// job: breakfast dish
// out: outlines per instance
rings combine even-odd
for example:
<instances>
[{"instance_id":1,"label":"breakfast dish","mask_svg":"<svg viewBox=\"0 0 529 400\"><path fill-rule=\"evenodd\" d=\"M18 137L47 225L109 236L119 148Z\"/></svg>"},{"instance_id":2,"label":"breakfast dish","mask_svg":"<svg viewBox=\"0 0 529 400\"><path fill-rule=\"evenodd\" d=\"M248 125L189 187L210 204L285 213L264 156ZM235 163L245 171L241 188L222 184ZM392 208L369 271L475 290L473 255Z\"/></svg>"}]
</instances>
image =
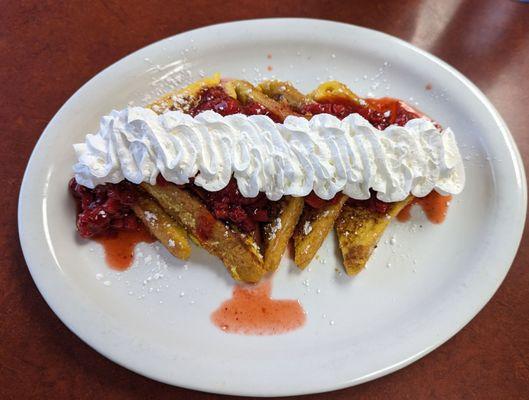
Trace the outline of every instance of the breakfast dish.
<instances>
[{"instance_id":1,"label":"breakfast dish","mask_svg":"<svg viewBox=\"0 0 529 400\"><path fill-rule=\"evenodd\" d=\"M333 201L325 204L318 198L312 198L313 204L306 207L298 229L294 235L295 261L300 268L306 267L313 258L330 230L335 226L346 274L353 275L358 273L365 265L384 230L392 219L412 200L413 196L397 202L385 203L374 198L370 201L348 201L348 196L338 194ZM326 112L341 118L360 110L368 121L374 121L376 127L381 129L392 124L403 125L411 119L422 116L401 102L390 99L381 101L370 99L369 103L361 99L346 86L339 82L328 82L321 85L313 92L307 96L298 91L289 82L270 81L262 83L259 87L263 92L280 101L285 101L292 107L308 116L318 113Z\"/></svg>"},{"instance_id":2,"label":"breakfast dish","mask_svg":"<svg viewBox=\"0 0 529 400\"><path fill-rule=\"evenodd\" d=\"M253 283L277 268L291 238L294 245L294 261L301 270L310 263L330 231L335 227L345 270L351 276L364 267L383 232L393 218L416 197L425 197L434 190L444 195L458 194L463 189L465 178L461 157L452 131L439 126L401 101L393 99L361 99L341 82L331 81L322 84L306 96L288 82L265 81L255 86L244 80L222 79L217 73L159 99L147 107L131 107L102 118L99 133L87 136L85 143L74 145L78 159L70 188L78 207L77 228L82 237L97 237L144 226L176 257L187 260L191 251L188 238L222 260L234 280Z\"/></svg>"},{"instance_id":3,"label":"breakfast dish","mask_svg":"<svg viewBox=\"0 0 529 400\"><path fill-rule=\"evenodd\" d=\"M371 380L402 368L438 347L466 325L486 304L502 282L515 256L525 222L526 194L523 164L509 130L491 103L468 79L430 54L389 35L350 25L308 19L263 19L218 25L183 33L145 47L96 75L73 95L50 121L31 154L20 191L18 221L21 246L33 281L53 312L80 338L104 356L137 373L169 384L215 393L252 396L289 396L339 389ZM191 256L185 261L172 256L158 243L136 245L133 264L124 272L109 268L106 243L81 240L74 227L75 209L64 185L72 178L72 166L78 161L71 145L85 141L85 133L97 133L99 117L128 104L145 105L167 92L215 71L257 83L273 75L291 82L304 93L310 93L323 80L342 79L353 91L378 97L395 96L424 111L443 126L454 129L464 162L467 181L463 192L453 199L445 222L433 226L415 206L409 223L391 222L364 271L351 280L342 270L342 255L335 240L326 240L309 267L297 271L288 251L274 276L257 285L235 285L218 258L191 244ZM225 333L210 317L224 305L253 288L267 299L299 303L306 312L306 324L279 336L259 337ZM408 215L408 207L398 217L399 221Z\"/></svg>"}]
</instances>

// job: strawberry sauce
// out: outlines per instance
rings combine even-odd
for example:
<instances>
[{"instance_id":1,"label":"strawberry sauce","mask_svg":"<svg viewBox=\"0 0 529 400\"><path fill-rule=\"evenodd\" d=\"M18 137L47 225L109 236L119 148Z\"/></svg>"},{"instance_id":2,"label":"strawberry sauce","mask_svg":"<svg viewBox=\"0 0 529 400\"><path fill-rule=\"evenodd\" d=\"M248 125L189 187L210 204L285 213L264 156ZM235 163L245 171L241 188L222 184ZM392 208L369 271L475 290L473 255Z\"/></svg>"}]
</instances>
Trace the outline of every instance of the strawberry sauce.
<instances>
[{"instance_id":1,"label":"strawberry sauce","mask_svg":"<svg viewBox=\"0 0 529 400\"><path fill-rule=\"evenodd\" d=\"M114 236L103 236L93 239L104 247L106 263L114 269L122 271L130 267L132 263L134 255L134 249L137 244L142 242L151 243L156 240L143 226L139 225L138 229L132 230L119 230Z\"/></svg>"},{"instance_id":2,"label":"strawberry sauce","mask_svg":"<svg viewBox=\"0 0 529 400\"><path fill-rule=\"evenodd\" d=\"M296 300L281 300L271 299L271 281L266 281L254 286L245 286L237 285L233 290L232 298L224 302L211 316L212 322L219 328L228 333L251 335L274 335L286 333L299 328L305 323L306 316L300 303Z\"/></svg>"},{"instance_id":3,"label":"strawberry sauce","mask_svg":"<svg viewBox=\"0 0 529 400\"><path fill-rule=\"evenodd\" d=\"M273 217L275 210L274 202L269 201L264 194L260 192L255 198L245 198L239 192L236 181L232 178L226 187L216 192L209 192L192 184L188 185L189 189L202 200L217 219L224 221L228 221L236 226L244 233L255 232L258 228L258 223L269 222ZM207 110L212 110L224 116L239 113L247 115L267 115L276 122L282 122L279 118L263 106L253 101L243 104L228 95L222 87L213 87L205 89L200 92L197 104L190 110L190 114L194 116Z\"/></svg>"},{"instance_id":4,"label":"strawberry sauce","mask_svg":"<svg viewBox=\"0 0 529 400\"><path fill-rule=\"evenodd\" d=\"M416 204L420 206L430 222L437 224L441 223L445 220L450 202L453 196L443 196L433 190L430 194L422 198L416 198L398 214L397 219L401 222L406 222L410 220L411 216L411 208Z\"/></svg>"}]
</instances>

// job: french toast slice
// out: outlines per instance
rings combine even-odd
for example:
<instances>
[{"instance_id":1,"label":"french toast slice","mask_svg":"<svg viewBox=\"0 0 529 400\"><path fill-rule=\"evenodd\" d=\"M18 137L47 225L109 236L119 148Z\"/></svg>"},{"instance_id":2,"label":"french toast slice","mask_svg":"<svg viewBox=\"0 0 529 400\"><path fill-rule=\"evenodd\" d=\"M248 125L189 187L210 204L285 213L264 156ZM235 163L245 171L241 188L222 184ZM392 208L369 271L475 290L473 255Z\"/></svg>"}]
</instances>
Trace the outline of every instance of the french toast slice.
<instances>
[{"instance_id":1,"label":"french toast slice","mask_svg":"<svg viewBox=\"0 0 529 400\"><path fill-rule=\"evenodd\" d=\"M358 204L352 204L348 202L344 205L336 222L335 227L340 249L343 257L343 265L345 270L348 275L356 275L360 270L364 268L368 260L385 230L393 218L397 216L401 210L405 207L413 200L413 196L409 196L406 200L390 204L385 214Z\"/></svg>"},{"instance_id":2,"label":"french toast slice","mask_svg":"<svg viewBox=\"0 0 529 400\"><path fill-rule=\"evenodd\" d=\"M326 237L333 227L338 217L343 206L348 199L348 197L342 194L338 194L336 199L317 209L315 209L308 205L305 205L303 213L299 221L293 236L294 244L294 262L300 269L304 269L312 260L321 246Z\"/></svg>"},{"instance_id":3,"label":"french toast slice","mask_svg":"<svg viewBox=\"0 0 529 400\"><path fill-rule=\"evenodd\" d=\"M282 121L288 116L303 116L296 112L289 104L282 102L278 102L271 97L248 82L243 80L230 80L226 85L228 93L233 89L237 96L237 98L241 103L245 104L250 101L260 104L269 110Z\"/></svg>"},{"instance_id":4,"label":"french toast slice","mask_svg":"<svg viewBox=\"0 0 529 400\"><path fill-rule=\"evenodd\" d=\"M162 240L173 230L186 231L195 243L221 259L232 276L235 280L251 283L258 282L266 271L263 267L263 259L254 236L241 234L235 227L216 219L199 198L175 185L168 183L164 185L153 185L142 184L142 189L151 196L174 221L172 226L158 225L158 232L153 232L158 239L169 249L167 240ZM162 113L168 110L178 110L187 112L195 105L202 90L222 85L220 74L217 73L209 77L204 78L174 92L168 94L150 104L149 108L158 113ZM204 236L203 227L211 224L211 232ZM233 97L234 93L229 93Z\"/></svg>"},{"instance_id":5,"label":"french toast slice","mask_svg":"<svg viewBox=\"0 0 529 400\"><path fill-rule=\"evenodd\" d=\"M307 95L308 99L319 103L329 99L348 102L358 104L362 103L360 97L350 90L347 85L346 85L341 82L333 80L322 83L317 88Z\"/></svg>"},{"instance_id":6,"label":"french toast slice","mask_svg":"<svg viewBox=\"0 0 529 400\"><path fill-rule=\"evenodd\" d=\"M304 199L299 197L286 196L281 202L278 214L275 220L264 225L263 229L264 233L263 238L263 243L265 270L272 271L276 270L287 247L290 239L293 235L304 208Z\"/></svg>"},{"instance_id":7,"label":"french toast slice","mask_svg":"<svg viewBox=\"0 0 529 400\"><path fill-rule=\"evenodd\" d=\"M157 226L158 230L152 230L153 234L167 247L168 241L167 236L171 230L180 232L185 229L193 241L222 260L234 279L252 283L258 281L265 272L275 270L278 266L294 230L303 208L303 199L286 196L277 203L277 216L270 222L261 224L261 230L254 234L242 235L237 228L216 219L197 196L171 184L151 186L143 183L142 187L161 207L161 211L170 215L174 222L170 229L164 230L165 225ZM194 104L201 90L216 86L222 86L226 93L243 104L255 102L263 106L279 119L283 120L286 116L296 114L287 105L281 104L257 90L246 81L225 80L221 82L220 75L217 74L194 83L183 89L167 95L151 104L151 109L158 113L173 109L179 109L185 112ZM209 220L214 227L208 240L202 235L199 221ZM263 237L260 247L256 237ZM143 210L139 210L138 214L141 215ZM164 218L161 212L159 218ZM184 227L178 231L180 225Z\"/></svg>"},{"instance_id":8,"label":"french toast slice","mask_svg":"<svg viewBox=\"0 0 529 400\"><path fill-rule=\"evenodd\" d=\"M161 242L174 257L185 260L190 257L191 249L186 232L181 225L177 222L168 214L164 210L156 201L138 190L136 196L136 200L132 207L135 214L148 229L152 235Z\"/></svg>"},{"instance_id":9,"label":"french toast slice","mask_svg":"<svg viewBox=\"0 0 529 400\"><path fill-rule=\"evenodd\" d=\"M266 271L272 271L276 270L286 249L301 215L304 207L304 199L298 197L286 196L280 200L276 218L272 221L264 224L262 237L263 247L264 263ZM231 92L236 94L238 100L245 104L251 101L256 102L264 106L271 112L283 121L288 115L299 115L287 104L281 104L265 94L246 81L238 80L233 80L226 83L228 93Z\"/></svg>"},{"instance_id":10,"label":"french toast slice","mask_svg":"<svg viewBox=\"0 0 529 400\"><path fill-rule=\"evenodd\" d=\"M257 86L258 90L277 101L284 104L288 104L290 108L300 112L302 107L306 104L308 100L306 96L295 88L290 82L275 80L265 80Z\"/></svg>"},{"instance_id":11,"label":"french toast slice","mask_svg":"<svg viewBox=\"0 0 529 400\"><path fill-rule=\"evenodd\" d=\"M170 253L176 257L184 260L189 258L191 250L186 232L178 222L165 212L163 208L154 200L148 196L140 189L132 187L137 199L133 207L133 211L140 221L147 227L150 232L161 244L165 246ZM167 94L151 103L148 107L157 113L161 113L169 109L184 109L192 103L198 92L204 88L220 84L220 74L214 74L214 75L195 82L179 90Z\"/></svg>"},{"instance_id":12,"label":"french toast slice","mask_svg":"<svg viewBox=\"0 0 529 400\"><path fill-rule=\"evenodd\" d=\"M347 200L347 196L339 193L333 202L327 202L319 208L313 208L309 204L305 204L303 212L293 235L294 247L294 262L299 268L304 269L312 260L321 246L326 237L333 227L343 205ZM276 100L287 104L298 112L302 112L302 107L311 101L315 101L324 93L328 93L331 87L336 88L337 85L332 86L323 84L310 95L306 96L300 93L290 82L277 81L264 81L257 87L265 94Z\"/></svg>"},{"instance_id":13,"label":"french toast slice","mask_svg":"<svg viewBox=\"0 0 529 400\"><path fill-rule=\"evenodd\" d=\"M350 201L344 204L335 225L339 245L343 258L343 265L347 275L354 275L363 269L381 237L393 218L397 216L402 209L412 201L414 197L410 195L406 199L399 202L389 203L386 212L382 213L359 202ZM344 84L337 81L330 81L322 84L307 96L313 101L322 102L330 98L359 104L361 99Z\"/></svg>"},{"instance_id":14,"label":"french toast slice","mask_svg":"<svg viewBox=\"0 0 529 400\"><path fill-rule=\"evenodd\" d=\"M221 84L221 77L219 73L216 73L211 76L205 77L175 91L167 93L147 106L155 112L160 114L168 110L180 110L184 112L188 111L194 104L197 101L199 92L204 89L217 86Z\"/></svg>"},{"instance_id":15,"label":"french toast slice","mask_svg":"<svg viewBox=\"0 0 529 400\"><path fill-rule=\"evenodd\" d=\"M370 256L391 220L398 215L401 210L413 201L414 197L410 195L404 200L392 203L387 203L387 210L383 213L371 208L360 202L347 202L343 207L335 225L339 245L343 258L344 269L348 275L354 275L364 268ZM352 102L357 104L362 100L344 84L337 81L331 81L321 85L308 96L319 103L331 98Z\"/></svg>"},{"instance_id":16,"label":"french toast slice","mask_svg":"<svg viewBox=\"0 0 529 400\"><path fill-rule=\"evenodd\" d=\"M349 275L353 275L362 269L390 221L408 204L413 200L412 196L400 202L390 204L387 212L382 214L359 204L347 203L347 197L339 194L340 198L333 204L328 204L316 210L307 205L294 234L295 264L304 269L310 262L323 242L333 225L335 225L340 248L344 259L344 268ZM274 99L288 104L298 112L302 112L302 107L312 102L323 102L329 99L360 104L361 99L344 84L337 81L331 81L323 83L306 96L301 93L289 82L275 81L264 81L259 85L259 89Z\"/></svg>"},{"instance_id":17,"label":"french toast slice","mask_svg":"<svg viewBox=\"0 0 529 400\"><path fill-rule=\"evenodd\" d=\"M141 187L159 203L166 212L184 227L194 242L202 247L207 251L221 259L230 273L235 280L251 283L256 283L262 278L266 271L263 265L263 258L254 240L249 236L236 231L215 217L200 200L187 191L173 184L153 185L142 183Z\"/></svg>"}]
</instances>

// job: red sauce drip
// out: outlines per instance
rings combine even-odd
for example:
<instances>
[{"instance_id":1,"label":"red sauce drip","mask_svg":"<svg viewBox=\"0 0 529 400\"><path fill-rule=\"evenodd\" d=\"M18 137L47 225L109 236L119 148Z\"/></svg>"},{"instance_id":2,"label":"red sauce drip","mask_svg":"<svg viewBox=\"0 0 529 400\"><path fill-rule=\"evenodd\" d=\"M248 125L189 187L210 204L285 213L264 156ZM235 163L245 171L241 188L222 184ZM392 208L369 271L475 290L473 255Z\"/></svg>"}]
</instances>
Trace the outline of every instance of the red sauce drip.
<instances>
[{"instance_id":1,"label":"red sauce drip","mask_svg":"<svg viewBox=\"0 0 529 400\"><path fill-rule=\"evenodd\" d=\"M422 113L416 110L404 102L400 100L388 97L373 99L369 98L365 100L370 110L376 111L366 117L372 124L379 127L379 129L383 129L390 125L396 124L397 125L402 126L412 119L424 117ZM386 114L389 110L389 114L387 117ZM383 118L379 119L380 114Z\"/></svg>"},{"instance_id":2,"label":"red sauce drip","mask_svg":"<svg viewBox=\"0 0 529 400\"><path fill-rule=\"evenodd\" d=\"M156 240L147 230L147 229L140 225L138 229L134 230L119 230L114 236L105 236L93 239L104 247L106 261L109 266L117 270L124 270L131 266L133 259L135 245L141 242L151 243Z\"/></svg>"},{"instance_id":3,"label":"red sauce drip","mask_svg":"<svg viewBox=\"0 0 529 400\"><path fill-rule=\"evenodd\" d=\"M429 221L436 224L440 224L445 220L450 202L452 198L452 195L443 196L433 190L430 194L422 198L416 198L398 214L397 219L401 222L409 221L411 217L411 208L416 204L420 206L426 215Z\"/></svg>"},{"instance_id":4,"label":"red sauce drip","mask_svg":"<svg viewBox=\"0 0 529 400\"><path fill-rule=\"evenodd\" d=\"M300 328L305 322L306 316L299 302L295 300L279 300L271 299L271 284L269 280L256 286L236 286L233 291L232 298L224 302L211 316L212 322L219 328L226 332L231 333L251 335L273 335L285 333Z\"/></svg>"},{"instance_id":5,"label":"red sauce drip","mask_svg":"<svg viewBox=\"0 0 529 400\"><path fill-rule=\"evenodd\" d=\"M135 201L135 194L130 183L126 181L116 184L109 184L99 185L92 189L79 185L73 177L69 183L69 189L76 202L78 214L76 220L77 229L81 237L93 239L104 247L107 264L111 267L118 270L125 270L130 266L133 260L134 249L136 244L142 242L152 243L156 240L139 221L132 211L132 207Z\"/></svg>"},{"instance_id":6,"label":"red sauce drip","mask_svg":"<svg viewBox=\"0 0 529 400\"><path fill-rule=\"evenodd\" d=\"M215 221L214 217L208 213L204 213L198 217L197 222L197 234L199 239L204 242L208 240L211 236L213 228Z\"/></svg>"},{"instance_id":7,"label":"red sauce drip","mask_svg":"<svg viewBox=\"0 0 529 400\"><path fill-rule=\"evenodd\" d=\"M329 200L325 200L318 197L314 192L310 192L308 196L305 197L305 202L311 207L315 209L320 209L325 206L334 204L338 202L340 198L340 196L336 195L331 199Z\"/></svg>"},{"instance_id":8,"label":"red sauce drip","mask_svg":"<svg viewBox=\"0 0 529 400\"><path fill-rule=\"evenodd\" d=\"M408 222L411 218L411 209L414 204L417 202L413 201L401 210L397 216L397 220L400 222Z\"/></svg>"}]
</instances>

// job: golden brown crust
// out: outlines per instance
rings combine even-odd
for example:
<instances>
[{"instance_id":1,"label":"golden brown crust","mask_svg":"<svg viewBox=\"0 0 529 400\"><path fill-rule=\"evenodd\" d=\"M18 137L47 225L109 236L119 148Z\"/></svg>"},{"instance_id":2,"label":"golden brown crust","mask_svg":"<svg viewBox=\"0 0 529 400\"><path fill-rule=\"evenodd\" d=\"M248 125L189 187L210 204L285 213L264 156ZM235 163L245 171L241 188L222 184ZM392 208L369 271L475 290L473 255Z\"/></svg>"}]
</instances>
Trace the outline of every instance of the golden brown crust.
<instances>
[{"instance_id":1,"label":"golden brown crust","mask_svg":"<svg viewBox=\"0 0 529 400\"><path fill-rule=\"evenodd\" d=\"M220 74L217 73L213 75L194 82L183 88L167 94L151 103L151 104L147 106L157 113L162 113L171 109L178 109L186 112L188 108L192 106L196 99L198 94L202 89L217 86L221 84Z\"/></svg>"},{"instance_id":2,"label":"golden brown crust","mask_svg":"<svg viewBox=\"0 0 529 400\"><path fill-rule=\"evenodd\" d=\"M179 224L164 211L156 201L142 194L138 193L136 202L132 207L135 214L139 218L152 234L157 239L164 245L171 254L180 259L184 260L189 258L191 251L191 247L188 240L186 232Z\"/></svg>"},{"instance_id":3,"label":"golden brown crust","mask_svg":"<svg viewBox=\"0 0 529 400\"><path fill-rule=\"evenodd\" d=\"M392 203L386 213L380 213L360 205L355 205L348 203L343 206L342 211L335 224L339 245L343 258L345 271L349 275L355 275L364 267L384 231L394 217L407 205L412 201L413 196L409 196L408 198L400 202Z\"/></svg>"},{"instance_id":4,"label":"golden brown crust","mask_svg":"<svg viewBox=\"0 0 529 400\"><path fill-rule=\"evenodd\" d=\"M297 266L302 269L310 263L333 226L335 221L339 214L341 207L348 198L340 194L340 200L335 204L326 206L321 209L316 210L306 205L297 227L293 236L294 240L294 259ZM304 105L312 100L321 100L324 93L330 95L334 92L343 94L345 96L354 95L348 90L344 91L341 84L334 82L329 85L322 84L313 92L309 96L305 96L289 83L280 81L264 81L259 85L259 89L269 96L277 100L286 102L289 106L298 110Z\"/></svg>"},{"instance_id":5,"label":"golden brown crust","mask_svg":"<svg viewBox=\"0 0 529 400\"><path fill-rule=\"evenodd\" d=\"M289 82L274 80L267 80L260 83L257 87L257 89L263 92L263 93L277 101L288 104L292 108L299 110L307 103L307 99L305 95L299 91Z\"/></svg>"},{"instance_id":6,"label":"golden brown crust","mask_svg":"<svg viewBox=\"0 0 529 400\"><path fill-rule=\"evenodd\" d=\"M346 203L347 197L342 195L341 201L327 209L315 210L306 205L294 234L295 263L301 268L305 268L312 259L335 222L339 243L344 259L344 266L348 274L353 275L364 267L377 242L392 218L414 198L410 197L404 201L391 205L387 216L365 208L361 206L352 206ZM337 98L358 103L360 98L344 84L337 81L331 81L323 83L312 92L306 96L297 91L290 83L278 81L265 81L258 86L261 91L278 101L282 101L297 109L301 108L306 102L315 101L319 102Z\"/></svg>"},{"instance_id":7,"label":"golden brown crust","mask_svg":"<svg viewBox=\"0 0 529 400\"><path fill-rule=\"evenodd\" d=\"M359 103L360 101L359 97L353 92L344 84L338 81L328 81L319 85L314 91L307 95L307 98L311 99L318 102L322 102L331 99L341 99L355 103Z\"/></svg>"},{"instance_id":8,"label":"golden brown crust","mask_svg":"<svg viewBox=\"0 0 529 400\"><path fill-rule=\"evenodd\" d=\"M183 259L189 258L191 250L186 231L172 218L168 215L158 203L147 196L142 195L138 190L138 201L133 210L137 216L149 230L171 254L178 258ZM162 113L169 109L180 109L184 111L193 104L199 92L206 87L216 86L220 84L220 74L215 74L193 83L183 88L167 94L151 103L148 107L157 113ZM157 220L162 222L154 225L154 218L146 218L146 211L154 215Z\"/></svg>"},{"instance_id":9,"label":"golden brown crust","mask_svg":"<svg viewBox=\"0 0 529 400\"><path fill-rule=\"evenodd\" d=\"M264 266L267 271L275 271L277 268L292 236L303 210L304 202L303 198L289 196L281 201L280 210L276 219L264 226L264 258L265 262Z\"/></svg>"},{"instance_id":10,"label":"golden brown crust","mask_svg":"<svg viewBox=\"0 0 529 400\"><path fill-rule=\"evenodd\" d=\"M154 197L167 213L179 221L193 239L198 244L206 250L221 259L234 279L250 283L258 282L266 272L263 266L263 259L254 241L230 228L214 217L202 202L186 191L172 184L154 186L142 182L141 187Z\"/></svg>"},{"instance_id":11,"label":"golden brown crust","mask_svg":"<svg viewBox=\"0 0 529 400\"><path fill-rule=\"evenodd\" d=\"M334 203L326 205L318 209L314 209L306 205L293 236L294 240L294 261L299 268L304 269L312 260L316 253L331 230L342 208L343 204L347 201L348 197L342 194L338 194L338 199Z\"/></svg>"},{"instance_id":12,"label":"golden brown crust","mask_svg":"<svg viewBox=\"0 0 529 400\"><path fill-rule=\"evenodd\" d=\"M266 224L263 229L264 233L263 241L265 268L268 272L276 270L287 247L303 209L304 200L302 198L286 197L279 203L279 208L278 217L271 222ZM235 93L237 98L241 103L245 104L251 101L257 102L265 107L271 112L282 120L290 115L299 115L288 104L280 103L259 90L248 82L240 80L231 80L224 84L226 91Z\"/></svg>"},{"instance_id":13,"label":"golden brown crust","mask_svg":"<svg viewBox=\"0 0 529 400\"><path fill-rule=\"evenodd\" d=\"M304 269L311 261L332 228L342 206L348 198L343 195L337 195L341 198L334 204L325 206L317 211L306 204L297 226L293 235L294 243L294 261L299 268ZM275 99L286 103L292 108L299 110L309 99L287 82L277 81L264 81L259 85L259 89L265 94Z\"/></svg>"},{"instance_id":14,"label":"golden brown crust","mask_svg":"<svg viewBox=\"0 0 529 400\"><path fill-rule=\"evenodd\" d=\"M236 230L215 219L202 203L187 192L171 185L161 187L157 186L142 185L160 204L165 211L180 222L195 241L211 253L221 258L234 278L248 282L257 282L266 271L272 271L276 269L287 246L291 236L294 240L294 261L301 268L305 268L313 258L331 229L335 225L346 271L351 275L363 268L381 235L391 220L412 198L392 205L386 216L360 206L346 204L347 196L340 194L338 201L317 210L305 205L302 198L287 197L280 202L278 219L264 225L263 250L264 260L254 239L250 236L243 236ZM294 110L300 110L308 101L324 101L329 98L343 98L353 102L360 99L345 85L336 81L325 82L307 96L298 91L289 82L273 81L264 81L256 88L247 81L239 80L220 81L220 75L215 74L176 92L165 96L151 105L153 111L160 112L170 108L184 109L192 104L201 89L222 84L227 93L244 104L253 101L259 103L281 119L291 115L300 115ZM215 221L211 236L208 240L201 239L196 229L197 218L206 213Z\"/></svg>"},{"instance_id":15,"label":"golden brown crust","mask_svg":"<svg viewBox=\"0 0 529 400\"><path fill-rule=\"evenodd\" d=\"M231 80L224 85L229 89L230 85L237 95L237 99L244 104L248 103L250 100L258 103L266 108L275 115L282 121L288 116L295 115L299 116L301 115L294 111L289 105L278 102L253 86L249 82L241 80Z\"/></svg>"},{"instance_id":16,"label":"golden brown crust","mask_svg":"<svg viewBox=\"0 0 529 400\"><path fill-rule=\"evenodd\" d=\"M223 260L235 279L250 282L256 282L262 275L261 266L262 258L254 237L247 235L242 239L239 233L234 233L237 229L228 229L224 223L217 221L222 227L221 237L217 235L216 241L201 241L192 227L196 215L187 212L176 204L172 204L172 210L168 209L170 203L162 203L159 197L153 195L165 210L170 213L182 223L195 242ZM194 103L198 94L202 89L222 84L226 92L244 104L250 101L258 102L280 118L295 114L288 105L278 103L258 90L246 81L231 80L221 81L219 74L215 75L196 82L180 90L165 96L151 104L151 108L156 112L162 112L166 110L175 108L184 110ZM279 212L282 222L282 226L276 229L273 236L265 236L263 243L265 263L265 270L276 270L301 213L303 205L303 199L295 199L287 198L281 202ZM233 235L237 236L237 245L243 244L245 249L241 250L235 247L232 239ZM270 232L273 224L269 223L262 228L266 232ZM189 199L193 199L201 205L200 201L189 194ZM186 192L181 190L180 197L185 197ZM259 259L258 263L253 259L256 254ZM248 256L247 252L248 248L253 256ZM244 265L253 265L245 269ZM239 272L238 268L244 270ZM225 236L228 231L228 237Z\"/></svg>"}]
</instances>

